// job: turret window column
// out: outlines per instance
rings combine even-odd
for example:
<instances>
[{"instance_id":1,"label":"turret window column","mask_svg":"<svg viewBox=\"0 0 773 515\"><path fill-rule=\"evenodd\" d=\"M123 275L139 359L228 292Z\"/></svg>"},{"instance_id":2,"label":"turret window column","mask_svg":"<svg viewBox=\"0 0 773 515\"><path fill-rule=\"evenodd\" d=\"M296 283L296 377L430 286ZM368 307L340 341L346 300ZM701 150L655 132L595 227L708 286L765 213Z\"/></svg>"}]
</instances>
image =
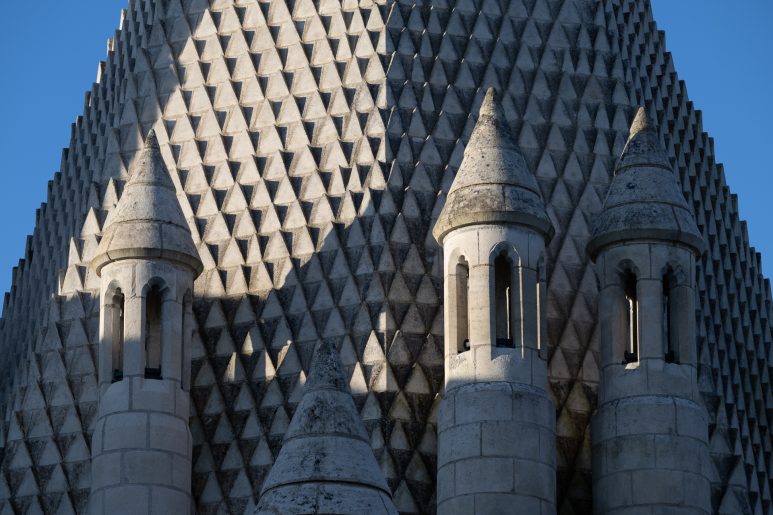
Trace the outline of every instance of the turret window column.
<instances>
[{"instance_id":1,"label":"turret window column","mask_svg":"<svg viewBox=\"0 0 773 515\"><path fill-rule=\"evenodd\" d=\"M119 287L113 295L109 306L106 315L109 319L109 324L111 336L112 378L112 382L120 381L123 377L123 359L124 337L124 295Z\"/></svg>"},{"instance_id":2,"label":"turret window column","mask_svg":"<svg viewBox=\"0 0 773 515\"><path fill-rule=\"evenodd\" d=\"M461 257L456 267L456 285L456 339L458 352L463 352L470 349L469 330L469 267L464 257Z\"/></svg>"},{"instance_id":3,"label":"turret window column","mask_svg":"<svg viewBox=\"0 0 773 515\"><path fill-rule=\"evenodd\" d=\"M639 329L638 327L639 313L637 290L637 280L636 276L633 272L629 271L624 274L623 281L626 309L627 314L625 342L626 348L624 352L624 359L625 363L632 363L638 361L639 357Z\"/></svg>"},{"instance_id":4,"label":"turret window column","mask_svg":"<svg viewBox=\"0 0 773 515\"><path fill-rule=\"evenodd\" d=\"M146 360L145 373L145 378L161 379L162 333L161 327L162 321L162 294L159 287L156 285L149 289L146 299L146 312L145 351Z\"/></svg>"},{"instance_id":5,"label":"turret window column","mask_svg":"<svg viewBox=\"0 0 773 515\"><path fill-rule=\"evenodd\" d=\"M664 357L665 361L671 363L675 362L677 354L675 347L675 328L674 323L676 319L674 311L674 302L672 288L674 281L669 270L663 277L662 283L663 299L663 329Z\"/></svg>"},{"instance_id":6,"label":"turret window column","mask_svg":"<svg viewBox=\"0 0 773 515\"><path fill-rule=\"evenodd\" d=\"M496 346L501 347L514 347L514 340L515 324L514 315L516 308L514 301L515 297L514 292L514 280L513 265L512 261L505 253L501 253L495 260L494 265L494 301Z\"/></svg>"}]
</instances>

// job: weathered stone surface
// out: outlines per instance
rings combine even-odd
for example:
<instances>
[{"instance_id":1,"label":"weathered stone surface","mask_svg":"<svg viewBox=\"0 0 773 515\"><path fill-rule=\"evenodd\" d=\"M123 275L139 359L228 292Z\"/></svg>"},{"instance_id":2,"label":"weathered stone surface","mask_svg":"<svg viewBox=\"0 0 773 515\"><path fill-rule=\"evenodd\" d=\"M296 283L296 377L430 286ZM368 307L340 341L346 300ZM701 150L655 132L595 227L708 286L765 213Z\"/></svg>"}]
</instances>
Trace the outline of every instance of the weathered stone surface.
<instances>
[{"instance_id":1,"label":"weathered stone surface","mask_svg":"<svg viewBox=\"0 0 773 515\"><path fill-rule=\"evenodd\" d=\"M330 514L353 515L364 514L396 514L390 495L383 491L356 485L338 484L330 484L323 482L314 482L288 485L281 489L270 490L263 495L255 515L285 515Z\"/></svg>"},{"instance_id":2,"label":"weathered stone surface","mask_svg":"<svg viewBox=\"0 0 773 515\"><path fill-rule=\"evenodd\" d=\"M144 149L139 156L119 203L108 217L102 238L91 265L99 275L107 263L123 259L162 259L191 267L196 276L204 269L201 260L191 237L191 233L176 196L176 191L160 153L160 148L155 132L151 130L146 140Z\"/></svg>"},{"instance_id":3,"label":"weathered stone surface","mask_svg":"<svg viewBox=\"0 0 773 515\"><path fill-rule=\"evenodd\" d=\"M257 510L257 514L322 514L335 513L355 515L361 513L388 514L396 513L389 488L377 464L341 369L337 350L334 344L322 341L317 347L305 391L285 435L281 450L264 484Z\"/></svg>"},{"instance_id":4,"label":"weathered stone surface","mask_svg":"<svg viewBox=\"0 0 773 515\"><path fill-rule=\"evenodd\" d=\"M482 103L474 131L464 151L464 158L450 189L444 206L433 228L434 237L442 244L443 238L449 231L470 225L485 223L496 224L510 223L531 227L549 237L553 232L552 224L546 212L540 191L534 176L529 170L523 156L518 148L493 88L489 88Z\"/></svg>"},{"instance_id":5,"label":"weathered stone surface","mask_svg":"<svg viewBox=\"0 0 773 515\"><path fill-rule=\"evenodd\" d=\"M588 253L594 258L604 247L632 240L659 240L683 244L699 252L704 248L703 238L699 231L665 151L660 143L657 132L645 108L640 107L631 128L630 135L622 154L615 168L614 176L601 212L594 221L590 240L588 244Z\"/></svg>"}]
</instances>

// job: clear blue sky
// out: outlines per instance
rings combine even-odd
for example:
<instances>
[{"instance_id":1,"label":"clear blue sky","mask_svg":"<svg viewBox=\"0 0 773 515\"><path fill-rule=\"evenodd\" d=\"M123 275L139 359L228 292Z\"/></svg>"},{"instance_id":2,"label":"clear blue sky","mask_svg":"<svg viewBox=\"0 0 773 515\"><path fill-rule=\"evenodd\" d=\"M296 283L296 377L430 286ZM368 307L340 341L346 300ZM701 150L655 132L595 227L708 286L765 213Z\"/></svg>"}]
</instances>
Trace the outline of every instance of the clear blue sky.
<instances>
[{"instance_id":1,"label":"clear blue sky","mask_svg":"<svg viewBox=\"0 0 773 515\"><path fill-rule=\"evenodd\" d=\"M84 92L90 89L99 61L105 57L106 41L117 27L120 9L126 6L128 0L87 0L69 1L39 0L31 7L28 2L8 2L0 19L0 93L4 123L0 124L0 145L2 184L0 191L0 218L3 222L3 243L0 247L0 293L10 288L11 270L23 253L26 235L33 230L36 209L45 198L47 182L58 168L62 149L69 144L70 125L83 110ZM771 195L773 191L773 164L770 160L773 74L773 2L762 0L651 0L659 27L667 32L667 46L672 51L680 77L687 82L690 97L703 112L705 128L715 138L718 160L724 164L731 189L739 195L741 216L749 222L751 242L767 257L765 266L769 276L773 271L773 215Z\"/></svg>"}]
</instances>

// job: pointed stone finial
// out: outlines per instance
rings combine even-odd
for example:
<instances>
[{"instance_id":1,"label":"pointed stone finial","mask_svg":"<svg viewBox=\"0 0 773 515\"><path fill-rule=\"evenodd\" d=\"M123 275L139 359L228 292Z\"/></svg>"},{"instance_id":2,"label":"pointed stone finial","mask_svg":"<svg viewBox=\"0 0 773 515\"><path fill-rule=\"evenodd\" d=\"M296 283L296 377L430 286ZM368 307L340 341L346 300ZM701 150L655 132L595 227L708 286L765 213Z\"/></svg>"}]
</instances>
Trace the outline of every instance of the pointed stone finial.
<instances>
[{"instance_id":1,"label":"pointed stone finial","mask_svg":"<svg viewBox=\"0 0 773 515\"><path fill-rule=\"evenodd\" d=\"M489 87L486 91L485 95L480 108L479 116L496 116L497 110L497 98L495 89L493 87Z\"/></svg>"},{"instance_id":2,"label":"pointed stone finial","mask_svg":"<svg viewBox=\"0 0 773 515\"><path fill-rule=\"evenodd\" d=\"M348 389L335 344L323 340L317 346L303 396L290 423L280 452L264 484L255 515L282 514L350 514L371 513L381 515L397 515L389 488L372 451L363 425Z\"/></svg>"},{"instance_id":3,"label":"pointed stone finial","mask_svg":"<svg viewBox=\"0 0 773 515\"><path fill-rule=\"evenodd\" d=\"M643 106L638 108L636 115L631 126L629 136L624 150L616 167L616 173L627 167L637 165L648 165L657 166L671 170L671 165L665 151L660 142L656 128L647 109Z\"/></svg>"},{"instance_id":4,"label":"pointed stone finial","mask_svg":"<svg viewBox=\"0 0 773 515\"><path fill-rule=\"evenodd\" d=\"M475 128L464 152L464 157L448 194L445 205L432 232L440 244L447 233L455 229L474 224L512 224L530 227L548 238L552 236L553 228L545 208L535 176L531 173L515 141L501 104L497 100L495 90L489 87L483 98Z\"/></svg>"},{"instance_id":5,"label":"pointed stone finial","mask_svg":"<svg viewBox=\"0 0 773 515\"><path fill-rule=\"evenodd\" d=\"M640 106L638 109L629 131L629 140L637 134L642 131L647 130L652 130L654 126L651 121L648 112L644 106Z\"/></svg>"},{"instance_id":6,"label":"pointed stone finial","mask_svg":"<svg viewBox=\"0 0 773 515\"><path fill-rule=\"evenodd\" d=\"M587 251L593 260L603 248L611 245L638 240L658 240L685 245L698 254L702 251L704 243L693 214L683 195L678 179L673 170L665 150L660 142L657 131L646 108L640 106L633 121L627 143L615 168L615 174L601 212L595 219Z\"/></svg>"},{"instance_id":7,"label":"pointed stone finial","mask_svg":"<svg viewBox=\"0 0 773 515\"><path fill-rule=\"evenodd\" d=\"M190 267L197 275L204 269L178 200L174 184L164 162L155 132L151 130L146 138L145 145L135 160L130 178L118 203L108 216L102 238L91 264L98 275L107 263L123 259L163 259Z\"/></svg>"},{"instance_id":8,"label":"pointed stone finial","mask_svg":"<svg viewBox=\"0 0 773 515\"><path fill-rule=\"evenodd\" d=\"M513 135L495 91L494 87L489 87L486 91L479 110L478 119L469 142L465 150L465 156L482 150L486 148L494 148L512 150L516 151L521 158L519 149L515 143Z\"/></svg>"},{"instance_id":9,"label":"pointed stone finial","mask_svg":"<svg viewBox=\"0 0 773 515\"><path fill-rule=\"evenodd\" d=\"M309 377L304 387L306 393L318 390L335 390L348 393L348 386L341 365L337 350L335 346L328 342L320 342L317 347L314 355L313 362Z\"/></svg>"}]
</instances>

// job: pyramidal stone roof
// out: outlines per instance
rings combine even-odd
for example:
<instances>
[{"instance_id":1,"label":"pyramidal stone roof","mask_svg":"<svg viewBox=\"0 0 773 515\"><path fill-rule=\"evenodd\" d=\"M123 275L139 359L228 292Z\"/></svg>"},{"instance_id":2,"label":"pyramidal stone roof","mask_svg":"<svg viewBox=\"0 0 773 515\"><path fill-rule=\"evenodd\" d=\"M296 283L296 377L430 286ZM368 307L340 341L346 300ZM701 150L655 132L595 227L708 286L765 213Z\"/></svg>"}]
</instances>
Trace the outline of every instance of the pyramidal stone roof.
<instances>
[{"instance_id":1,"label":"pyramidal stone roof","mask_svg":"<svg viewBox=\"0 0 773 515\"><path fill-rule=\"evenodd\" d=\"M682 193L681 188L649 115L645 107L640 107L632 124L629 137L624 150L615 168L615 174L601 212L594 222L588 252L594 259L604 247L617 243L634 240L659 240L681 243L700 253L704 246L703 239L695 222L695 218Z\"/></svg>"},{"instance_id":2,"label":"pyramidal stone roof","mask_svg":"<svg viewBox=\"0 0 773 515\"><path fill-rule=\"evenodd\" d=\"M139 155L133 172L117 205L106 222L106 227L92 264L98 275L106 264L118 260L136 258L163 258L190 267L197 275L204 269L176 195L176 191L163 160L155 131L151 130Z\"/></svg>"},{"instance_id":3,"label":"pyramidal stone roof","mask_svg":"<svg viewBox=\"0 0 773 515\"><path fill-rule=\"evenodd\" d=\"M497 101L494 88L488 88L481 105L477 122L469 142L465 150L463 159L433 231L433 235L440 243L450 230L474 224L514 223L531 227L547 236L552 236L553 228L534 175L530 172L523 156L515 143L515 139L506 120L501 106Z\"/></svg>"},{"instance_id":4,"label":"pyramidal stone roof","mask_svg":"<svg viewBox=\"0 0 773 515\"><path fill-rule=\"evenodd\" d=\"M305 391L287 430L281 450L264 484L256 515L331 514L354 515L361 514L397 514L388 485L376 461L364 428L348 388L335 345L329 342L321 342L316 349Z\"/></svg>"}]
</instances>

